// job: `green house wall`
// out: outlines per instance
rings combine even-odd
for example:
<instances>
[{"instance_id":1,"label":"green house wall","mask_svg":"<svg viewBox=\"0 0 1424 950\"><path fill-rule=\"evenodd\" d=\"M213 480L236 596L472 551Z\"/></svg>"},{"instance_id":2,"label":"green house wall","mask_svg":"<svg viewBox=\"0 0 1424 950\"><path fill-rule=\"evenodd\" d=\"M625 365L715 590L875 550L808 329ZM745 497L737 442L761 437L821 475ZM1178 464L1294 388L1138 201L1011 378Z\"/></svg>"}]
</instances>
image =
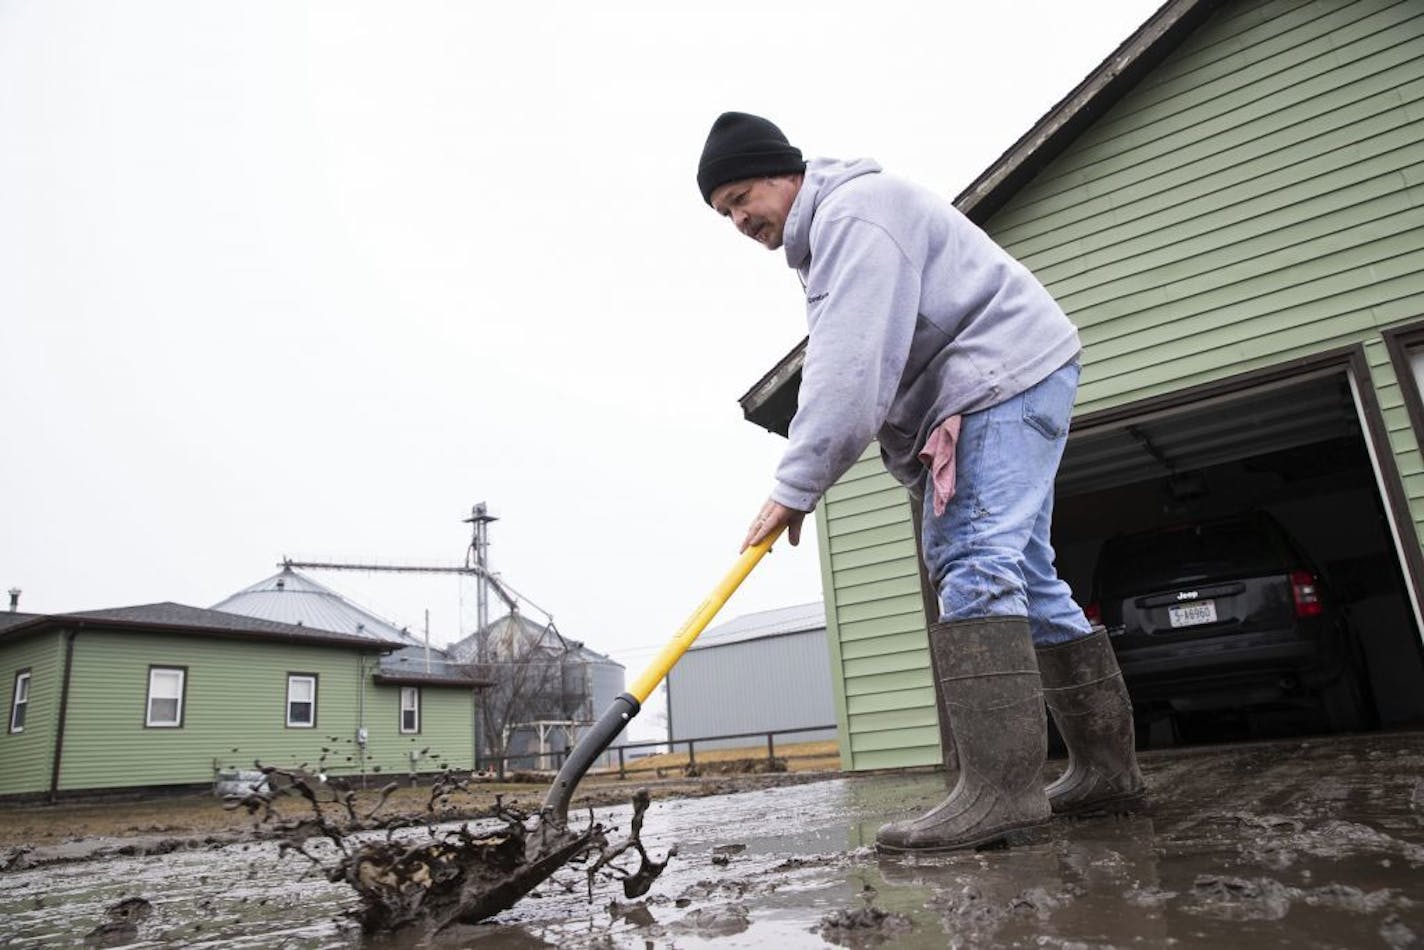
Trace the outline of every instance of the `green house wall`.
<instances>
[{"instance_id":1,"label":"green house wall","mask_svg":"<svg viewBox=\"0 0 1424 950\"><path fill-rule=\"evenodd\" d=\"M368 760L380 766L383 773L407 774L412 768L411 753L415 753L415 769L421 772L435 771L448 764L452 769L470 769L473 763L473 707L470 688L420 686L420 730L414 734L402 734L399 730L399 685L379 685L368 698L367 716L368 740Z\"/></svg>"},{"instance_id":2,"label":"green house wall","mask_svg":"<svg viewBox=\"0 0 1424 950\"><path fill-rule=\"evenodd\" d=\"M0 795L18 794L48 788L51 776L54 730L59 704L59 685L62 675L63 638L53 633L24 638L0 647L0 688L3 692L4 722L0 730ZM16 673L29 668L31 675L25 724L22 733L9 732Z\"/></svg>"},{"instance_id":3,"label":"green house wall","mask_svg":"<svg viewBox=\"0 0 1424 950\"><path fill-rule=\"evenodd\" d=\"M1080 328L1086 350L1077 413L1108 409L1345 346L1363 345L1414 523L1424 528L1424 465L1380 331L1424 318L1424 5L1416 1L1335 3L1280 0L1226 4L986 223L986 230L1039 276ZM881 470L874 446L828 494L817 513L844 767L853 770L935 764L940 756L906 493Z\"/></svg>"},{"instance_id":4,"label":"green house wall","mask_svg":"<svg viewBox=\"0 0 1424 950\"><path fill-rule=\"evenodd\" d=\"M217 769L251 769L254 763L324 769L330 774L381 773L394 776L473 766L473 699L470 687L420 685L421 713L418 733L399 733L399 685L373 682L377 656L337 647L236 640L174 634L85 630L75 636L58 784L59 792L211 782ZM29 666L32 672L30 702L24 734L0 733L0 795L45 793L50 789L64 658L65 635L46 633L0 648L0 669L11 685L4 687L8 713L15 671ZM178 727L150 727L145 724L149 669L155 665L186 668L182 724ZM286 726L286 680L291 673L317 675L316 726L308 728ZM369 733L365 756L359 755L354 735L363 721Z\"/></svg>"}]
</instances>

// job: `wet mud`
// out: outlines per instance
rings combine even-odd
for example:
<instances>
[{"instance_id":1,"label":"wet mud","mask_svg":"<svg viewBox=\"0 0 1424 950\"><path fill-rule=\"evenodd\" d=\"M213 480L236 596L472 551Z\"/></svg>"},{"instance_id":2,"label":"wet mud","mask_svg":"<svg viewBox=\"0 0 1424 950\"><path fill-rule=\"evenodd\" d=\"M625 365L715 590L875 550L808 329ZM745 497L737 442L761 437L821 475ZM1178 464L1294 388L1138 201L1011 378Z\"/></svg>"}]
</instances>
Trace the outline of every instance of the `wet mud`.
<instances>
[{"instance_id":1,"label":"wet mud","mask_svg":"<svg viewBox=\"0 0 1424 950\"><path fill-rule=\"evenodd\" d=\"M453 923L442 930L370 935L360 926L361 897L271 841L217 844L156 855L136 854L0 873L0 947L85 946L86 937L109 920L129 943L161 946L414 948L782 946L923 947L1413 947L1424 941L1424 735L1409 733L1150 753L1144 761L1152 805L1137 815L1057 822L1017 837L1011 846L938 855L878 856L870 846L879 823L932 806L944 793L941 775L862 776L692 800L653 800L642 817L640 842L653 855L679 852L641 896L628 897L618 886L637 873L599 868L591 900L588 873L598 860L561 868L511 908L479 924ZM593 820L609 829L629 830L635 809L627 804L594 809ZM108 912L126 898L147 901L151 910L126 923ZM328 865L341 859L340 848L316 835L304 847ZM620 857L634 865L637 847ZM435 824L441 834L460 826Z\"/></svg>"},{"instance_id":2,"label":"wet mud","mask_svg":"<svg viewBox=\"0 0 1424 950\"><path fill-rule=\"evenodd\" d=\"M651 798L646 788L634 792L628 837L619 843L610 843L603 825L590 818L584 828L547 810L526 812L498 798L487 816L492 826L464 821L455 826L440 824L441 816L468 810L468 803L456 800L472 794L471 779L454 772L442 773L432 785L423 815L379 814L397 785L393 782L367 798L351 784L304 771L266 767L261 787L225 801L228 809L246 809L278 842L279 854L293 852L307 859L329 882L344 882L360 896L360 909L353 914L364 933L437 932L455 923L474 924L507 910L566 865L586 863L589 901L599 875L620 879L626 898L643 896L676 853L675 844L662 861L653 860L639 837ZM338 857L333 861L306 848L312 838L327 842ZM618 860L632 850L640 857L637 869L630 869ZM283 808L296 802L297 815Z\"/></svg>"}]
</instances>

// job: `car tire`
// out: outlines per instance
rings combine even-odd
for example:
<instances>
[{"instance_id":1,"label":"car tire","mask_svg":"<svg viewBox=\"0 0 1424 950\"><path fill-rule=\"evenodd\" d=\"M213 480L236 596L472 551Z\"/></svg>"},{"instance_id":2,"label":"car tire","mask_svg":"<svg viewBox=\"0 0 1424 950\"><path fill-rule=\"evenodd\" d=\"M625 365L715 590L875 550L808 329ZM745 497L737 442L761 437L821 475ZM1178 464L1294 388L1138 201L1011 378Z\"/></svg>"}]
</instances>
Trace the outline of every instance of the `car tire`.
<instances>
[{"instance_id":1,"label":"car tire","mask_svg":"<svg viewBox=\"0 0 1424 950\"><path fill-rule=\"evenodd\" d=\"M1337 680L1321 689L1318 694L1318 704L1324 726L1332 733L1351 733L1377 729L1379 724L1369 674L1357 646L1352 644L1348 652L1349 661Z\"/></svg>"}]
</instances>

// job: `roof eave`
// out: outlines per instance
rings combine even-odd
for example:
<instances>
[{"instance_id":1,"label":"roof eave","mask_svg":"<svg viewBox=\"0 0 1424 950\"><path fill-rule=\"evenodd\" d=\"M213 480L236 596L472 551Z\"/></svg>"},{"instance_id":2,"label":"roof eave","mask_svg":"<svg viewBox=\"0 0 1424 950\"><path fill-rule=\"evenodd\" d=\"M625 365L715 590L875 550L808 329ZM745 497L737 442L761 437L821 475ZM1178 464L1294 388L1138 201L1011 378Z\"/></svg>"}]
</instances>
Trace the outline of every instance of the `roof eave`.
<instances>
[{"instance_id":1,"label":"roof eave","mask_svg":"<svg viewBox=\"0 0 1424 950\"><path fill-rule=\"evenodd\" d=\"M1078 85L954 199L954 205L981 226L1010 199L1013 194L1068 148L1077 137L1180 44L1224 0L1169 0ZM806 343L804 339L739 399L745 419L779 435L786 435L796 407Z\"/></svg>"},{"instance_id":2,"label":"roof eave","mask_svg":"<svg viewBox=\"0 0 1424 950\"><path fill-rule=\"evenodd\" d=\"M955 198L954 205L981 226L1017 191L1064 151L1090 125L1119 100L1221 4L1223 0L1169 0L1143 24L976 179Z\"/></svg>"},{"instance_id":3,"label":"roof eave","mask_svg":"<svg viewBox=\"0 0 1424 950\"><path fill-rule=\"evenodd\" d=\"M189 625L76 617L63 615L52 615L43 618L44 622L35 625L27 624L10 630L32 631L42 629L110 630L121 632L140 631L177 634L222 639L255 640L306 645L337 646L373 653L388 653L401 645L336 634L289 634L273 631L250 631Z\"/></svg>"},{"instance_id":4,"label":"roof eave","mask_svg":"<svg viewBox=\"0 0 1424 950\"><path fill-rule=\"evenodd\" d=\"M465 687L479 689L487 688L496 685L493 681L483 679L451 676L441 676L437 674L405 673L394 674L377 672L373 676L373 682L381 685Z\"/></svg>"}]
</instances>

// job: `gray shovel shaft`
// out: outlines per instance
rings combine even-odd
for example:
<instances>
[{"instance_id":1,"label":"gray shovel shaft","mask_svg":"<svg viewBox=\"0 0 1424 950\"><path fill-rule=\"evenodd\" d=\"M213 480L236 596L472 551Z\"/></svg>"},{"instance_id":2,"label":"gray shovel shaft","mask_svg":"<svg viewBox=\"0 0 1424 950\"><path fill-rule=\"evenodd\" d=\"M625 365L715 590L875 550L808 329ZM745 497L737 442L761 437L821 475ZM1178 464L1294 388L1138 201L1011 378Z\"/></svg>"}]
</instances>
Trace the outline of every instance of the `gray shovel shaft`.
<instances>
[{"instance_id":1,"label":"gray shovel shaft","mask_svg":"<svg viewBox=\"0 0 1424 950\"><path fill-rule=\"evenodd\" d=\"M551 812L561 823L566 821L569 805L574 789L595 760L603 753L628 723L640 710L640 702L630 694L624 693L617 697L590 730L579 740L563 764L544 802L544 812Z\"/></svg>"}]
</instances>

